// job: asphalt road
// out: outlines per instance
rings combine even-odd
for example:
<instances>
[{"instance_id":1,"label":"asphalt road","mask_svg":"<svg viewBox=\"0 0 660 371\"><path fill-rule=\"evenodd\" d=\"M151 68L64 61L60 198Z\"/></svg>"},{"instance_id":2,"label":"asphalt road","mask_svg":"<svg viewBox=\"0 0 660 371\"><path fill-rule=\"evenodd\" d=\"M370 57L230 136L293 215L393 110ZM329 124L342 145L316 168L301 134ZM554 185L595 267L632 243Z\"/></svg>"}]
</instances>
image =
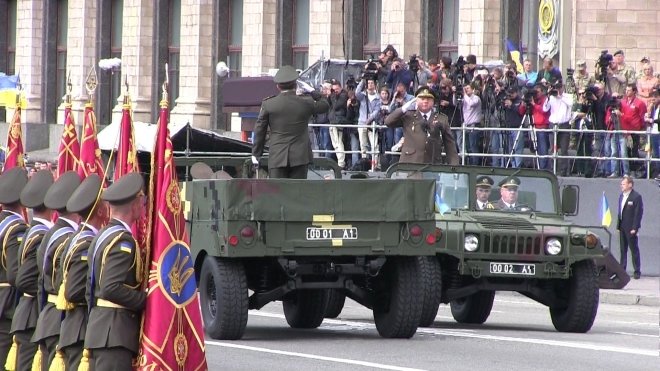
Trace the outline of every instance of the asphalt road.
<instances>
[{"instance_id":1,"label":"asphalt road","mask_svg":"<svg viewBox=\"0 0 660 371\"><path fill-rule=\"evenodd\" d=\"M241 341L221 341L207 340L207 358L210 370L363 370L374 369L397 370L527 370L532 369L555 370L589 370L600 369L623 370L656 370L659 364L659 308L649 306L601 304L593 329L587 334L557 333L552 325L547 308L526 298L510 294L497 295L490 319L481 326L460 325L454 322L448 306L442 305L433 327L419 329L412 339L383 339L378 336L369 310L349 300L339 318L331 320L326 319L319 329L311 330L296 330L289 328L283 316L280 303L272 303L259 311L251 311L245 335Z\"/></svg>"}]
</instances>

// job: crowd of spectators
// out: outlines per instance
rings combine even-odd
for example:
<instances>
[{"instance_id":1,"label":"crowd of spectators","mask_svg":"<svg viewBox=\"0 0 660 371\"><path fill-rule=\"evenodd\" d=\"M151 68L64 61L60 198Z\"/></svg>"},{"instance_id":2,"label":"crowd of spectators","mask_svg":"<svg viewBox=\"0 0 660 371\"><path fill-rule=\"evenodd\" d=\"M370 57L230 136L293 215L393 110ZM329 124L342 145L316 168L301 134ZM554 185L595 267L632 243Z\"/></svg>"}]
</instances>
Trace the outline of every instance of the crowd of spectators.
<instances>
[{"instance_id":1,"label":"crowd of spectators","mask_svg":"<svg viewBox=\"0 0 660 371\"><path fill-rule=\"evenodd\" d=\"M396 152L401 146L402 132L400 128L387 128L382 125L387 115L413 98L412 93L420 86L427 85L436 93L436 110L448 116L458 148L465 164L493 166L540 168L553 171L562 176L613 177L628 175L640 177L660 175L660 162L654 162L649 170L645 161L629 161L649 157L660 158L659 108L660 83L647 57L642 60L642 68L639 74L625 60L624 52L620 50L611 55L601 55L593 73L588 71L586 61L579 61L563 75L550 58L543 59L539 71L533 71L533 60L524 60L519 71L514 61L488 67L478 64L475 55L469 55L454 62L448 58L424 60L421 56L413 55L408 61L400 58L395 48L389 44L377 58L366 63L364 75L346 82L331 80L323 85L322 93L330 102L330 112L314 117L315 124L339 125L314 128L316 148L322 156L334 157L344 169L386 168L398 159Z\"/></svg>"}]
</instances>

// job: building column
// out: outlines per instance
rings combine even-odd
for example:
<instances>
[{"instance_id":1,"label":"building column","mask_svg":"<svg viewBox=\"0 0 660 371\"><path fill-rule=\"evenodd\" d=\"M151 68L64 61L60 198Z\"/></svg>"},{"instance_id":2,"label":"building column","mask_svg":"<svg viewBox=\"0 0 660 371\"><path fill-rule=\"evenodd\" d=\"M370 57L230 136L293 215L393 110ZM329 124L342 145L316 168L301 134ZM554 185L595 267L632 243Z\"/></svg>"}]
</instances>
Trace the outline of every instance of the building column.
<instances>
[{"instance_id":1,"label":"building column","mask_svg":"<svg viewBox=\"0 0 660 371\"><path fill-rule=\"evenodd\" d=\"M274 68L279 68L276 64L276 24L277 0L245 0L243 7L243 33L242 56L242 72L243 76L258 76Z\"/></svg>"},{"instance_id":2,"label":"building column","mask_svg":"<svg viewBox=\"0 0 660 371\"><path fill-rule=\"evenodd\" d=\"M422 18L421 1L417 0L390 0L382 2L381 43L384 48L387 44L392 44L398 52L399 57L407 61L409 56L413 54L420 54L421 44L421 29L420 25ZM429 57L423 55L424 59Z\"/></svg>"},{"instance_id":3,"label":"building column","mask_svg":"<svg viewBox=\"0 0 660 371\"><path fill-rule=\"evenodd\" d=\"M474 54L477 58L477 63L481 64L485 61L502 59L501 16L501 3L497 0L473 0L459 2L459 33L458 54L463 55Z\"/></svg>"},{"instance_id":4,"label":"building column","mask_svg":"<svg viewBox=\"0 0 660 371\"><path fill-rule=\"evenodd\" d=\"M153 5L151 0L124 0L121 69L122 92L113 111L113 122L119 122L121 118L121 113L125 91L124 83L127 77L132 105L134 121L151 122L153 117L151 110L152 92L151 86L153 78L152 74L153 54L152 46L153 40Z\"/></svg>"},{"instance_id":5,"label":"building column","mask_svg":"<svg viewBox=\"0 0 660 371\"><path fill-rule=\"evenodd\" d=\"M342 49L342 39L344 27L344 21L342 17L342 0L310 0L309 50L308 48L310 65L319 60L322 56L326 59L333 58L346 58Z\"/></svg>"},{"instance_id":6,"label":"building column","mask_svg":"<svg viewBox=\"0 0 660 371\"><path fill-rule=\"evenodd\" d=\"M25 0L17 2L17 23L16 52L15 69L17 74L20 73L21 81L23 85L23 93L26 97L27 101L27 107L23 112L22 121L28 123L41 123L41 91L42 77L41 68L43 60L42 57L42 24L44 15L43 12L43 1L37 0ZM9 109L7 115L10 120L13 110Z\"/></svg>"},{"instance_id":7,"label":"building column","mask_svg":"<svg viewBox=\"0 0 660 371\"><path fill-rule=\"evenodd\" d=\"M189 123L195 127L207 129L213 128L210 119L211 90L215 65L213 61L212 39L219 36L213 34L213 5L211 1L181 0L181 34L179 84L179 96L171 112L171 122Z\"/></svg>"},{"instance_id":8,"label":"building column","mask_svg":"<svg viewBox=\"0 0 660 371\"><path fill-rule=\"evenodd\" d=\"M67 73L70 73L72 85L72 112L76 125L82 126L85 105L88 100L88 93L86 89L86 79L93 66L97 65L96 56L96 13L97 11L96 0L69 0L68 19L69 25L67 39ZM58 107L57 124L63 124L64 118L64 102ZM100 72L100 68L96 67L97 77Z\"/></svg>"}]
</instances>

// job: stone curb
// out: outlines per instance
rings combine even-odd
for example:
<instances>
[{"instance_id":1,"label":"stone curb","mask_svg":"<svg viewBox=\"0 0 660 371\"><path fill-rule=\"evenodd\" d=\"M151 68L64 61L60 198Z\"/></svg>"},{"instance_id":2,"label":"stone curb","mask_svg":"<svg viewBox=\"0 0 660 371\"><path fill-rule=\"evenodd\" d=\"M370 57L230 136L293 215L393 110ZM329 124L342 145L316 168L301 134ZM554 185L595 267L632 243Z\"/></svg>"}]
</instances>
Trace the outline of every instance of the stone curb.
<instances>
[{"instance_id":1,"label":"stone curb","mask_svg":"<svg viewBox=\"0 0 660 371\"><path fill-rule=\"evenodd\" d=\"M648 295L640 295L629 293L625 293L625 291L619 292L616 290L600 290L599 301L602 304L631 305L638 305L656 307L660 307L660 296ZM526 297L516 292L498 291L495 297L501 296Z\"/></svg>"}]
</instances>

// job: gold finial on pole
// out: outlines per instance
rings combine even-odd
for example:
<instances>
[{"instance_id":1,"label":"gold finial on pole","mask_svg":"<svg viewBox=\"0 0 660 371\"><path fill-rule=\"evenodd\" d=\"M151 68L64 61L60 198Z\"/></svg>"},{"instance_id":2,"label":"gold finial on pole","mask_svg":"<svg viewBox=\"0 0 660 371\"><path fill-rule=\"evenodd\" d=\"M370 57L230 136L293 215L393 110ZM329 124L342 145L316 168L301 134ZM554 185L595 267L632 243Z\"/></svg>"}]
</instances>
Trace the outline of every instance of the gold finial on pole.
<instances>
[{"instance_id":1,"label":"gold finial on pole","mask_svg":"<svg viewBox=\"0 0 660 371\"><path fill-rule=\"evenodd\" d=\"M23 87L21 83L20 76L20 68L17 75L17 86L16 103L16 107L20 107L20 104Z\"/></svg>"},{"instance_id":2,"label":"gold finial on pole","mask_svg":"<svg viewBox=\"0 0 660 371\"><path fill-rule=\"evenodd\" d=\"M65 104L70 106L72 103L72 99L71 95L72 91L71 72L70 69L68 72L67 79L67 89L65 97Z\"/></svg>"},{"instance_id":3,"label":"gold finial on pole","mask_svg":"<svg viewBox=\"0 0 660 371\"><path fill-rule=\"evenodd\" d=\"M87 92L88 92L88 103L92 103L95 90L96 90L98 84L98 80L94 65L93 65L87 76L85 84Z\"/></svg>"},{"instance_id":4,"label":"gold finial on pole","mask_svg":"<svg viewBox=\"0 0 660 371\"><path fill-rule=\"evenodd\" d=\"M162 85L162 92L161 107L168 104L168 98L169 80L169 76L168 63L165 63L165 79Z\"/></svg>"},{"instance_id":5,"label":"gold finial on pole","mask_svg":"<svg viewBox=\"0 0 660 371\"><path fill-rule=\"evenodd\" d=\"M125 85L124 102L123 102L125 105L130 104L130 95L129 91L128 74L124 74L125 78L124 85Z\"/></svg>"}]
</instances>

